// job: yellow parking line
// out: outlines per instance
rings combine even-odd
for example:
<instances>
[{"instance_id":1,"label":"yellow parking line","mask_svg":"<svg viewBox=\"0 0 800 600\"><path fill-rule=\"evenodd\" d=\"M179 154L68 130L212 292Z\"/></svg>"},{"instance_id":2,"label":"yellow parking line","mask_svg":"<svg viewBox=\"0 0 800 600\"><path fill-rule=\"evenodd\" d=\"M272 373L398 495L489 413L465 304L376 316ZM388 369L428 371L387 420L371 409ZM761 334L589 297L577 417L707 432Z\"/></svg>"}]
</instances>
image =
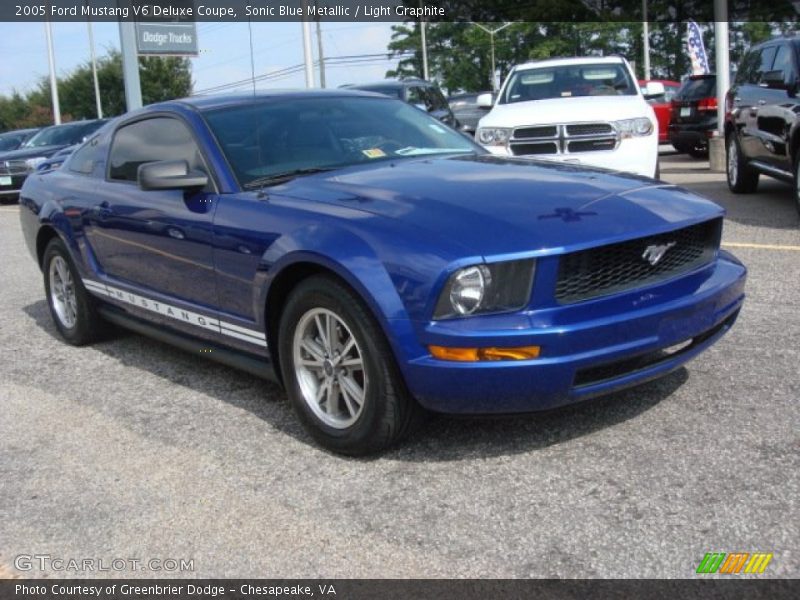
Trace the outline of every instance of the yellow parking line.
<instances>
[{"instance_id":1,"label":"yellow parking line","mask_svg":"<svg viewBox=\"0 0 800 600\"><path fill-rule=\"evenodd\" d=\"M722 246L734 248L761 249L767 250L790 251L800 251L800 246L792 245L781 245L765 244L745 243L723 242Z\"/></svg>"}]
</instances>

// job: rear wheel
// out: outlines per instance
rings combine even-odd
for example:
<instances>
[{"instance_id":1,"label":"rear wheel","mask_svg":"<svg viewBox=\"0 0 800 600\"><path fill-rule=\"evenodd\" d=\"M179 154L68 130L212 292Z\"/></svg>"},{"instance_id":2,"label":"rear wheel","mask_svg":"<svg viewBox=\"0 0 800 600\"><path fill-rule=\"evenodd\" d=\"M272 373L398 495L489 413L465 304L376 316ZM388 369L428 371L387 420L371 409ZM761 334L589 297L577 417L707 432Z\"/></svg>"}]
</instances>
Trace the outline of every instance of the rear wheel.
<instances>
[{"instance_id":1,"label":"rear wheel","mask_svg":"<svg viewBox=\"0 0 800 600\"><path fill-rule=\"evenodd\" d=\"M748 165L743 155L737 138L735 134L729 134L726 139L726 169L728 185L731 191L735 193L751 193L755 191L758 185L759 173L754 169Z\"/></svg>"},{"instance_id":2,"label":"rear wheel","mask_svg":"<svg viewBox=\"0 0 800 600\"><path fill-rule=\"evenodd\" d=\"M382 450L404 436L419 419L423 411L408 393L383 333L361 300L347 287L332 277L314 276L301 283L291 294L281 318L279 329L279 353L282 373L288 396L301 421L318 443L331 451L351 455L362 455Z\"/></svg>"},{"instance_id":3,"label":"rear wheel","mask_svg":"<svg viewBox=\"0 0 800 600\"><path fill-rule=\"evenodd\" d=\"M49 242L43 257L43 269L45 290L52 319L62 337L70 344L79 346L98 340L107 330L107 326L95 309L94 301L86 290L73 264L66 247L60 239L55 238Z\"/></svg>"}]
</instances>

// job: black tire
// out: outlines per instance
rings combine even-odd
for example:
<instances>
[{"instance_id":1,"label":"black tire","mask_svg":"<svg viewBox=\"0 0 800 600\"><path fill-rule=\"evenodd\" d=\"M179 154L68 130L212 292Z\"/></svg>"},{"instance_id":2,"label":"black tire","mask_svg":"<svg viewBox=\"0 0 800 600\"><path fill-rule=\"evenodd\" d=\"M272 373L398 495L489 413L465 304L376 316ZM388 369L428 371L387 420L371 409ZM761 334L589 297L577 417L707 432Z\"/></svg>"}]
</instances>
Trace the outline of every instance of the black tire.
<instances>
[{"instance_id":1,"label":"black tire","mask_svg":"<svg viewBox=\"0 0 800 600\"><path fill-rule=\"evenodd\" d=\"M109 330L108 325L97 312L94 299L88 294L64 244L59 238L53 238L46 247L43 258L43 270L45 291L51 316L57 329L64 340L73 345L78 346L88 344L102 338ZM74 305L69 313L75 318L71 321L57 310L57 294L53 293L51 278L51 269L56 269L58 264L68 271L71 279L71 289L74 294Z\"/></svg>"},{"instance_id":2,"label":"black tire","mask_svg":"<svg viewBox=\"0 0 800 600\"><path fill-rule=\"evenodd\" d=\"M793 191L794 193L795 207L800 215L800 152L795 159L794 164L794 187Z\"/></svg>"},{"instance_id":3,"label":"black tire","mask_svg":"<svg viewBox=\"0 0 800 600\"><path fill-rule=\"evenodd\" d=\"M741 151L741 147L735 134L731 133L726 138L726 173L729 189L735 193L752 193L756 191L758 185L759 175L758 171L749 166Z\"/></svg>"},{"instance_id":4,"label":"black tire","mask_svg":"<svg viewBox=\"0 0 800 600\"><path fill-rule=\"evenodd\" d=\"M424 411L409 394L383 332L360 298L346 286L331 276L318 275L301 282L291 293L280 319L278 347L282 374L287 394L301 422L320 445L333 452L354 456L379 452L401 439L421 421ZM328 356L325 352L324 370L319 368L315 358L309 353L303 364L315 363L305 373L296 369L295 351L301 353L302 341L314 337L303 337L311 328L318 334L320 325L311 324L312 316L322 314L324 318L334 317L336 344L344 337L355 341L354 351L361 360L362 367L356 367L362 384L363 400L356 414L349 412L350 402L345 406L344 382L331 384L335 398L334 404L342 410L333 415L327 405L332 401L309 399L324 387L323 380L338 381ZM315 350L324 350L324 341L320 336ZM336 419L341 421L333 426L327 422ZM343 424L349 419L355 419L351 424Z\"/></svg>"}]
</instances>

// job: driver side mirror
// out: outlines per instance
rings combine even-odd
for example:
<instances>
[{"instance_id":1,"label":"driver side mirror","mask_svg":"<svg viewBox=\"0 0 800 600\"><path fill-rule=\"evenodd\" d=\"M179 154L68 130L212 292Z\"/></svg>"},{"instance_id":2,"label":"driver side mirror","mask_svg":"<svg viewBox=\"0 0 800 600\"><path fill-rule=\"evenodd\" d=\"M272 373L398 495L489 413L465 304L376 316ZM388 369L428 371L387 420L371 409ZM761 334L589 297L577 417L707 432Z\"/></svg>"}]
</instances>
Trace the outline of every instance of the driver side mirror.
<instances>
[{"instance_id":1,"label":"driver side mirror","mask_svg":"<svg viewBox=\"0 0 800 600\"><path fill-rule=\"evenodd\" d=\"M479 95L476 100L477 106L480 108L484 108L491 109L494 103L493 94L491 93L485 93Z\"/></svg>"},{"instance_id":2,"label":"driver side mirror","mask_svg":"<svg viewBox=\"0 0 800 600\"><path fill-rule=\"evenodd\" d=\"M180 189L184 190L202 188L208 184L208 177L205 173L195 170L190 170L187 160L176 160L172 161L160 161L142 164L137 169L137 181L140 188L145 191Z\"/></svg>"}]
</instances>

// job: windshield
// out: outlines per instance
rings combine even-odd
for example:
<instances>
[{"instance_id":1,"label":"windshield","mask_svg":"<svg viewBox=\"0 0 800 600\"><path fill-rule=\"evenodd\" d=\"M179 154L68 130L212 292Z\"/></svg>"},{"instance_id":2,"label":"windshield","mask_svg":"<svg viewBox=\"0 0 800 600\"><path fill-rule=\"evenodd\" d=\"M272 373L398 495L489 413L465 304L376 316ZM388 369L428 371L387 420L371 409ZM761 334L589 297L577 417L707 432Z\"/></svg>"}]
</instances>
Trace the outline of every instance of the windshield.
<instances>
[{"instance_id":1,"label":"windshield","mask_svg":"<svg viewBox=\"0 0 800 600\"><path fill-rule=\"evenodd\" d=\"M479 146L425 113L403 102L375 97L323 97L298 99L294 98L267 100L251 104L207 111L205 117L242 186L246 186L254 181L295 172L337 168L353 165L425 155L484 152Z\"/></svg>"},{"instance_id":2,"label":"windshield","mask_svg":"<svg viewBox=\"0 0 800 600\"><path fill-rule=\"evenodd\" d=\"M20 144L24 138L25 134L14 133L16 134L8 134L0 135L0 151L5 150L13 150L19 147Z\"/></svg>"},{"instance_id":3,"label":"windshield","mask_svg":"<svg viewBox=\"0 0 800 600\"><path fill-rule=\"evenodd\" d=\"M44 129L35 135L22 146L26 148L62 145L72 145L81 142L85 136L89 134L99 127L103 123L98 121L94 121L89 123L78 123L55 126Z\"/></svg>"},{"instance_id":4,"label":"windshield","mask_svg":"<svg viewBox=\"0 0 800 600\"><path fill-rule=\"evenodd\" d=\"M629 75L628 70L622 63L598 63L596 64L566 65L517 70L513 73L499 100L500 104L547 99L592 96L637 95L637 86Z\"/></svg>"},{"instance_id":5,"label":"windshield","mask_svg":"<svg viewBox=\"0 0 800 600\"><path fill-rule=\"evenodd\" d=\"M355 86L351 89L359 89L365 91L382 94L395 98L402 99L402 88L398 86L384 86L386 87L378 86L367 86L363 87Z\"/></svg>"},{"instance_id":6,"label":"windshield","mask_svg":"<svg viewBox=\"0 0 800 600\"><path fill-rule=\"evenodd\" d=\"M716 95L716 77L702 77L694 79L690 79L686 81L676 96L676 100L694 100Z\"/></svg>"}]
</instances>

